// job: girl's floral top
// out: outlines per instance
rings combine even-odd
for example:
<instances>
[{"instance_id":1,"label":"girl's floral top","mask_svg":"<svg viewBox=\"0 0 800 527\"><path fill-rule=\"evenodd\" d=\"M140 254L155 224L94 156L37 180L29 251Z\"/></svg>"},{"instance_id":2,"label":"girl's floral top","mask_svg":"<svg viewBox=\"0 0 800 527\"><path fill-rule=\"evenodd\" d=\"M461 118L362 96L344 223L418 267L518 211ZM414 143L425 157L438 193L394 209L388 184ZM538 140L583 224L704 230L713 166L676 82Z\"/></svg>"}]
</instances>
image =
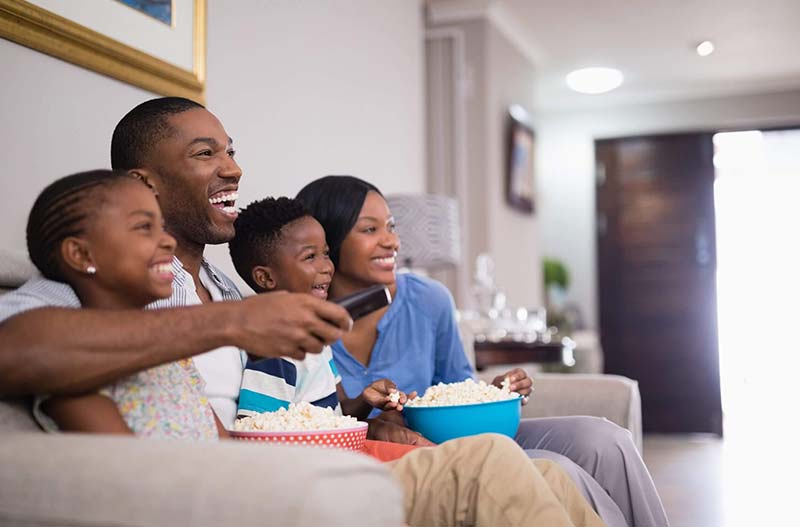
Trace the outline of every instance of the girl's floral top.
<instances>
[{"instance_id":1,"label":"girl's floral top","mask_svg":"<svg viewBox=\"0 0 800 527\"><path fill-rule=\"evenodd\" d=\"M218 433L212 408L204 392L205 384L190 358L156 367L140 372L102 389L99 393L113 400L127 425L137 436L159 438L203 440L218 440ZM46 430L57 430L57 425L40 410L41 398L36 401L35 413L38 420Z\"/></svg>"}]
</instances>

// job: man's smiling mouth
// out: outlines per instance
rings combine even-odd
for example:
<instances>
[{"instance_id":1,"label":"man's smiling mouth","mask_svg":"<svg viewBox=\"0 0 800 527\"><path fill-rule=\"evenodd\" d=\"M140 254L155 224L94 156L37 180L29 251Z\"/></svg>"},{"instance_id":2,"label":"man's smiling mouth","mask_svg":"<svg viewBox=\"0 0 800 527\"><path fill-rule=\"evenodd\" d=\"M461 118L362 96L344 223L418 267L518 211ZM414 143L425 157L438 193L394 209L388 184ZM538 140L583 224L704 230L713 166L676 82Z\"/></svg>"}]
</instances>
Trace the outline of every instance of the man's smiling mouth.
<instances>
[{"instance_id":1,"label":"man's smiling mouth","mask_svg":"<svg viewBox=\"0 0 800 527\"><path fill-rule=\"evenodd\" d=\"M235 207L235 203L238 198L238 192L234 191L229 192L224 192L216 194L209 198L209 203L215 208L228 215L238 215L237 211Z\"/></svg>"}]
</instances>

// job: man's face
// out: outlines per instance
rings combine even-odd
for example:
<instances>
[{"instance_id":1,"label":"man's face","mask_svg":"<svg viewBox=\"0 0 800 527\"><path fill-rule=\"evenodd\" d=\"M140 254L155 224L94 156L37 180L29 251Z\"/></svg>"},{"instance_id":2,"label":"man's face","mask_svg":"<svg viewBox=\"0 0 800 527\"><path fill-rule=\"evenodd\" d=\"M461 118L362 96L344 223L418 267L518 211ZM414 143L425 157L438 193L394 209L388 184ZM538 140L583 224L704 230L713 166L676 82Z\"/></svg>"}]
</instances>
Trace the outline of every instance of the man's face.
<instances>
[{"instance_id":1,"label":"man's face","mask_svg":"<svg viewBox=\"0 0 800 527\"><path fill-rule=\"evenodd\" d=\"M234 221L238 214L235 209L241 170L235 161L231 140L218 119L205 109L196 108L171 116L167 119L174 132L154 146L147 163L155 172L154 181L168 231L178 240L179 246L191 245L222 244L234 237Z\"/></svg>"}]
</instances>

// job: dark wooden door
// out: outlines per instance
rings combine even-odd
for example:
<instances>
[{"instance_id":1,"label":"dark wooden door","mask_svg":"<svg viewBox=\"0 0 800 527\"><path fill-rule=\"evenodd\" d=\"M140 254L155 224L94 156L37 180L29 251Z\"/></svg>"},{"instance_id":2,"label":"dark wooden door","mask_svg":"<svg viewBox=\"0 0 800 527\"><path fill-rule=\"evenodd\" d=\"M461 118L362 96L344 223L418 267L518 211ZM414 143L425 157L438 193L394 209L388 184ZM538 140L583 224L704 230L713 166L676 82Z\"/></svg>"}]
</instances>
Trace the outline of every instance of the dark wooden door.
<instances>
[{"instance_id":1,"label":"dark wooden door","mask_svg":"<svg viewBox=\"0 0 800 527\"><path fill-rule=\"evenodd\" d=\"M639 381L642 399L644 430L650 432L678 433L699 432L722 433L716 314L713 142L711 134L689 134L602 140L596 141L597 178L599 319L606 372L624 375Z\"/></svg>"}]
</instances>

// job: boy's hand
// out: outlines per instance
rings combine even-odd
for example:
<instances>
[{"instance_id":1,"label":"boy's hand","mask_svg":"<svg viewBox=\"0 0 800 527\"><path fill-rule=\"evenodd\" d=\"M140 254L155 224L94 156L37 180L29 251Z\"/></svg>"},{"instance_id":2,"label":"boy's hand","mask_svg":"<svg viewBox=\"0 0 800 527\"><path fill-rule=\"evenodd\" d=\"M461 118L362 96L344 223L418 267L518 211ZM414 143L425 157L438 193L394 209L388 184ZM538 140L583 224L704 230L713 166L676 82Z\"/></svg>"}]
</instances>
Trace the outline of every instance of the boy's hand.
<instances>
[{"instance_id":1,"label":"boy's hand","mask_svg":"<svg viewBox=\"0 0 800 527\"><path fill-rule=\"evenodd\" d=\"M509 389L510 391L519 393L522 397L522 404L527 404L529 397L528 397L532 392L533 381L528 375L526 371L520 368L516 368L503 375L501 375L495 378L491 384L501 389L503 381L507 378L510 384Z\"/></svg>"},{"instance_id":2,"label":"boy's hand","mask_svg":"<svg viewBox=\"0 0 800 527\"><path fill-rule=\"evenodd\" d=\"M413 392L407 396L404 392L398 390L396 384L388 379L380 379L369 386L362 392L362 396L367 403L374 408L385 410L394 410L401 411L407 400L416 396L416 392Z\"/></svg>"}]
</instances>

